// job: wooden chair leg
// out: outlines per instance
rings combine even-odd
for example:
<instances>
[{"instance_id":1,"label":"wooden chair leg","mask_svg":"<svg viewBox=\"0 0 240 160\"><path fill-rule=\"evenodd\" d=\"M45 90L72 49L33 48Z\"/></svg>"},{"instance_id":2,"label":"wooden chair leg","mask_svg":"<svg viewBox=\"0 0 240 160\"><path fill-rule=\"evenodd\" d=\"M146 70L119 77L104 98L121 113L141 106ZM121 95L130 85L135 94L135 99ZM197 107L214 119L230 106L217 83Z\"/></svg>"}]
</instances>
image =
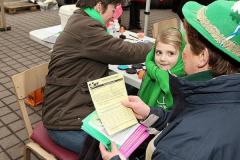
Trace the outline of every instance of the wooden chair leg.
<instances>
[{"instance_id":1,"label":"wooden chair leg","mask_svg":"<svg viewBox=\"0 0 240 160\"><path fill-rule=\"evenodd\" d=\"M30 160L31 156L30 158L31 154L30 156L31 153L31 150L27 147L25 145L24 150L24 160Z\"/></svg>"}]
</instances>

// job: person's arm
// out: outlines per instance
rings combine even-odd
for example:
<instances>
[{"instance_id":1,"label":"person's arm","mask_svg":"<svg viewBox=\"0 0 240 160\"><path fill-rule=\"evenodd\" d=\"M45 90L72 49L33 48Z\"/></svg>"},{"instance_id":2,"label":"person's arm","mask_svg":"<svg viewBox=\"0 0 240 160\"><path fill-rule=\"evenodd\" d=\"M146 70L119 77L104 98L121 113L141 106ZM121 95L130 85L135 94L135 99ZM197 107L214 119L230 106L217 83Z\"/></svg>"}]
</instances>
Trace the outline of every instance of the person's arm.
<instances>
[{"instance_id":1,"label":"person's arm","mask_svg":"<svg viewBox=\"0 0 240 160\"><path fill-rule=\"evenodd\" d=\"M156 147L151 158L153 160L163 160L161 159L168 160L187 160L183 158L177 154L174 154L174 151L169 149L168 147L162 146L156 146ZM110 160L115 160L113 159L112 159Z\"/></svg>"},{"instance_id":2,"label":"person's arm","mask_svg":"<svg viewBox=\"0 0 240 160\"><path fill-rule=\"evenodd\" d=\"M115 38L111 35L108 34L103 26L95 21L88 21L89 23L84 25L80 24L75 24L79 22L75 22L72 24L76 26L81 26L82 28L78 30L75 30L75 33L71 33L75 36L73 37L79 39L79 45L83 45L81 47L81 54L83 57L98 61L103 63L110 64L127 64L140 63L144 62L147 54L150 50L152 46L153 45L147 44L140 43L142 44L126 42L119 38ZM71 32L71 28L67 30Z\"/></svg>"},{"instance_id":3,"label":"person's arm","mask_svg":"<svg viewBox=\"0 0 240 160\"><path fill-rule=\"evenodd\" d=\"M147 127L149 128L153 128L157 130L157 132L154 132L152 129L152 133L154 133L154 134L160 131L166 126L169 115L170 117L170 112L167 112L161 107L157 108L151 108L150 112L148 116L145 120L141 121L141 125L142 124Z\"/></svg>"},{"instance_id":4,"label":"person's arm","mask_svg":"<svg viewBox=\"0 0 240 160\"><path fill-rule=\"evenodd\" d=\"M110 159L111 160L121 160L120 156L118 155L115 156Z\"/></svg>"},{"instance_id":5,"label":"person's arm","mask_svg":"<svg viewBox=\"0 0 240 160\"><path fill-rule=\"evenodd\" d=\"M137 119L138 119L142 122L141 123L148 127L155 128L158 130L162 130L163 127L165 127L166 121L169 115L169 112L164 111L162 108L151 108L147 105L137 96L130 96L129 95L128 100L122 101L122 103L124 106L132 109Z\"/></svg>"},{"instance_id":6,"label":"person's arm","mask_svg":"<svg viewBox=\"0 0 240 160\"><path fill-rule=\"evenodd\" d=\"M93 58L98 61L102 61L103 63L114 64L127 64L140 63L144 62L147 54L150 50L151 49L151 45L142 43L140 44L136 43L132 43L121 40L123 39L113 37L104 31L102 31L98 28L96 26L96 29L89 32L96 32L92 34L95 36L89 36L87 40L84 42L87 47L86 46L87 51L86 53L90 51L90 52L94 54L86 55L90 58Z\"/></svg>"}]
</instances>

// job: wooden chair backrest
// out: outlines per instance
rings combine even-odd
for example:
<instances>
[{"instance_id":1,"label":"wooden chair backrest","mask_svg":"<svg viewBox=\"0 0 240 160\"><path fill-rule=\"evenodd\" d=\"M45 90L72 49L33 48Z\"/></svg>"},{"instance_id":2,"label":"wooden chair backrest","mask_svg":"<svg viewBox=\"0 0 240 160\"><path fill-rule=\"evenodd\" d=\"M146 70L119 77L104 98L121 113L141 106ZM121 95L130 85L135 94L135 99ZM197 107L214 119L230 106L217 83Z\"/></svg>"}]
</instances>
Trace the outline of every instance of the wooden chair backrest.
<instances>
[{"instance_id":1,"label":"wooden chair backrest","mask_svg":"<svg viewBox=\"0 0 240 160\"><path fill-rule=\"evenodd\" d=\"M46 76L48 72L48 63L44 63L44 64L39 65L31 68L27 70L12 76L12 79L16 94L19 106L22 113L23 118L27 131L29 139L32 133L32 127L31 122L29 118L26 106L24 102L24 99L34 91L37 89L38 89L45 86L46 80Z\"/></svg>"},{"instance_id":2,"label":"wooden chair backrest","mask_svg":"<svg viewBox=\"0 0 240 160\"><path fill-rule=\"evenodd\" d=\"M175 28L179 28L179 26L177 18L172 18L170 19L162 20L159 22L153 24L153 28L152 32L153 38L155 38L156 39L158 34L167 29L167 28L171 28L171 27Z\"/></svg>"},{"instance_id":3,"label":"wooden chair backrest","mask_svg":"<svg viewBox=\"0 0 240 160\"><path fill-rule=\"evenodd\" d=\"M5 13L4 4L4 0L0 0L0 30L2 28L6 28L6 22Z\"/></svg>"}]
</instances>

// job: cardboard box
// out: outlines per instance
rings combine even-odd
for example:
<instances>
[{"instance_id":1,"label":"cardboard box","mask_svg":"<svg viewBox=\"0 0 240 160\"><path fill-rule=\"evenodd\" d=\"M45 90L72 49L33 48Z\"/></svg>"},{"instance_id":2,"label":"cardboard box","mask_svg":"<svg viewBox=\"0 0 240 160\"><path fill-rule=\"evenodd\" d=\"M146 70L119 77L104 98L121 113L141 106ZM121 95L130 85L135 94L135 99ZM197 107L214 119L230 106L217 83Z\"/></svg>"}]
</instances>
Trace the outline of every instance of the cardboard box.
<instances>
[{"instance_id":1,"label":"cardboard box","mask_svg":"<svg viewBox=\"0 0 240 160\"><path fill-rule=\"evenodd\" d=\"M176 18L170 18L172 19L168 19L162 20L159 22L153 24L153 28L152 32L153 38L155 38L156 40L157 35L168 28L175 27L173 28L178 28L179 30L179 26L178 19Z\"/></svg>"}]
</instances>

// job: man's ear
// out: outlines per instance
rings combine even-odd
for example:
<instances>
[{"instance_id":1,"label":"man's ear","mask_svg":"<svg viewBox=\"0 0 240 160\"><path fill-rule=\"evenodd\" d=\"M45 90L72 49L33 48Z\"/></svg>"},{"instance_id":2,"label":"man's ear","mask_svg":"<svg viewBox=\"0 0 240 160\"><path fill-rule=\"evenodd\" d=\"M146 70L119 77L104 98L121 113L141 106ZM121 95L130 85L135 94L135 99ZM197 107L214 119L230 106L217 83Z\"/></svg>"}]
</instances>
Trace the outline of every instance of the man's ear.
<instances>
[{"instance_id":1,"label":"man's ear","mask_svg":"<svg viewBox=\"0 0 240 160\"><path fill-rule=\"evenodd\" d=\"M201 68L208 66L209 60L209 53L207 48L206 48L197 56L199 56L199 60L198 67Z\"/></svg>"}]
</instances>

